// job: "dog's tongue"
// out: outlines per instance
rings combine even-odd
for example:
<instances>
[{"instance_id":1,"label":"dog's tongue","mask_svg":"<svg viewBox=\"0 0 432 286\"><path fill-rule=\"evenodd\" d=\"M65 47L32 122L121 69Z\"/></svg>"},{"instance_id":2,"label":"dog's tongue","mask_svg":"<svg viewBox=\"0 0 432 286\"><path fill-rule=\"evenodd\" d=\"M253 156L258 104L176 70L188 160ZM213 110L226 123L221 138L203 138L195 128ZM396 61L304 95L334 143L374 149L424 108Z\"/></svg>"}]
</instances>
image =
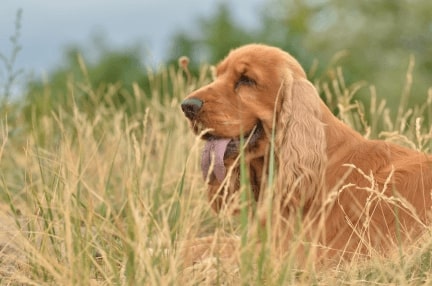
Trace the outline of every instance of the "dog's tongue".
<instances>
[{"instance_id":1,"label":"dog's tongue","mask_svg":"<svg viewBox=\"0 0 432 286\"><path fill-rule=\"evenodd\" d=\"M231 139L215 139L207 141L202 154L201 166L204 178L207 178L210 167L210 165L212 158L212 154L214 154L214 162L213 173L218 181L221 182L225 177L226 170L224 164L224 154L226 150L227 146Z\"/></svg>"}]
</instances>

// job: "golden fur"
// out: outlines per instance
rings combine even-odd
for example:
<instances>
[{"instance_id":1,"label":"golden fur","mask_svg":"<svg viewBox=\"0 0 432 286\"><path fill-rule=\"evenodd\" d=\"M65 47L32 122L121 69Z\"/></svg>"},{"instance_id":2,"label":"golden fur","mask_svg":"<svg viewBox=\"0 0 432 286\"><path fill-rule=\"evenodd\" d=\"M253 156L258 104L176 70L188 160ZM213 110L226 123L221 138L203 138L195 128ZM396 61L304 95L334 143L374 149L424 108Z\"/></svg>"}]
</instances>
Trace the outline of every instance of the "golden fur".
<instances>
[{"instance_id":1,"label":"golden fur","mask_svg":"<svg viewBox=\"0 0 432 286\"><path fill-rule=\"evenodd\" d=\"M293 238L295 220L301 217L304 240L322 247L327 256L339 253L345 257L353 253L366 253L374 249L380 249L400 238L399 233L409 238L423 225L428 223L428 213L431 208L432 174L430 156L413 150L383 141L365 139L334 116L318 95L316 89L308 80L300 64L289 54L277 48L256 44L250 44L231 51L228 56L217 65L215 81L191 93L186 99L197 98L203 103L190 120L196 135L209 128L207 135L217 138L237 138L250 133L259 126L264 130L257 141L244 149L254 199L264 207L266 201L272 201L272 228L278 243L286 247ZM211 204L216 211L220 211L236 200L232 199L239 188L239 167L236 159L238 152L224 157L225 167L231 167L231 174L222 184L210 176L208 192ZM273 130L276 174L273 187L267 187L271 141ZM264 210L259 218L264 225L269 218Z\"/></svg>"}]
</instances>

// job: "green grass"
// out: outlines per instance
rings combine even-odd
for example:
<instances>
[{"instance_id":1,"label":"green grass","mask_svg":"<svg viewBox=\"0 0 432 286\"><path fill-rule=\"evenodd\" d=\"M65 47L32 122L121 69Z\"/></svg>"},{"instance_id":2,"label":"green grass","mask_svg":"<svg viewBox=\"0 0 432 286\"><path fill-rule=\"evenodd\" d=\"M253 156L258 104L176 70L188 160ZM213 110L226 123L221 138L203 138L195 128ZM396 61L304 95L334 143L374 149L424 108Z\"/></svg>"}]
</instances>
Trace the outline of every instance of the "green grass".
<instances>
[{"instance_id":1,"label":"green grass","mask_svg":"<svg viewBox=\"0 0 432 286\"><path fill-rule=\"evenodd\" d=\"M61 105L54 106L50 112L37 113L39 106L52 106L48 96L41 96L30 116L16 106L4 106L0 126L0 283L18 285L178 285L224 284L265 285L326 285L403 284L416 285L431 282L432 258L432 238L427 232L416 244L391 253L386 257L377 255L366 261L357 260L323 269L315 269L312 263L300 271L293 262L294 258L277 262L266 249L257 253L252 250L254 238L244 236L252 224L245 211L238 217L216 215L210 210L199 166L201 143L192 133L179 107L181 100L193 89L209 81L209 70L203 67L200 77L186 81L182 72L174 68L167 68L151 77L151 94L145 94L138 85L133 85L133 93L125 94L125 104L120 108L108 100L117 90L115 85L100 89L91 87L87 82L68 82L69 89ZM398 118L391 119L384 103L379 103L371 87L372 105L367 109L354 98L359 85L346 86L339 70L334 80L317 84L331 106L340 111L339 116L367 137L380 137L428 152L431 145L429 130L432 111L432 90L425 105L408 111L405 106L410 97L409 85L403 93ZM192 266L183 266L182 242L212 234L241 235L240 259L233 263L217 255ZM84 94L93 101L81 102L79 97ZM249 199L244 195L243 203Z\"/></svg>"}]
</instances>

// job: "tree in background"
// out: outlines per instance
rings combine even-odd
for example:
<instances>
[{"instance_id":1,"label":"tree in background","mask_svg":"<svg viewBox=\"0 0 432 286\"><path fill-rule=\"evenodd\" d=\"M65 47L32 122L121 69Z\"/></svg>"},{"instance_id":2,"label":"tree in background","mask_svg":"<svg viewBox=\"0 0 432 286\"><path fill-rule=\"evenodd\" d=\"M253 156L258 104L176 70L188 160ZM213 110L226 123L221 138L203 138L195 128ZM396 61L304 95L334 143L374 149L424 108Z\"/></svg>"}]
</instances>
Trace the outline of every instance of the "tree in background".
<instances>
[{"instance_id":1,"label":"tree in background","mask_svg":"<svg viewBox=\"0 0 432 286\"><path fill-rule=\"evenodd\" d=\"M195 65L199 61L210 63L215 63L221 59L233 48L254 41L254 32L242 27L241 24L236 22L227 4L219 4L214 14L207 18L200 17L196 21L196 27L199 29L194 33L180 31L173 36L171 50L168 56L173 62L181 56L186 55L195 61Z\"/></svg>"},{"instance_id":2,"label":"tree in background","mask_svg":"<svg viewBox=\"0 0 432 286\"><path fill-rule=\"evenodd\" d=\"M141 48L137 45L120 49L112 48L103 35L99 34L93 36L90 44L86 46L70 46L65 50L62 63L49 73L46 79L42 81L36 77L27 81L24 101L24 110L27 117L40 116L56 111L58 106L73 106L65 103L72 101L90 114L96 105L105 104L114 105L121 109L132 91L132 84L136 82L144 87L148 87L147 74L147 68L141 56Z\"/></svg>"}]
</instances>

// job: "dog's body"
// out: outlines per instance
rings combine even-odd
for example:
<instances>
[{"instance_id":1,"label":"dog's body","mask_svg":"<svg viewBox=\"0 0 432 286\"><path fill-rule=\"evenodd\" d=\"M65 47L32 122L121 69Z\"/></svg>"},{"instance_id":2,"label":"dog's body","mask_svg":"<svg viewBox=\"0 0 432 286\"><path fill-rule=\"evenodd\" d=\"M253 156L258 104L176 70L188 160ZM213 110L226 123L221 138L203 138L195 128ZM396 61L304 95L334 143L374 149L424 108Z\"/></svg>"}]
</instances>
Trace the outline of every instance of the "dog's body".
<instances>
[{"instance_id":1,"label":"dog's body","mask_svg":"<svg viewBox=\"0 0 432 286\"><path fill-rule=\"evenodd\" d=\"M293 236L293 217L301 217L306 240L321 246L327 253L347 256L351 253L362 253L388 245L402 234L406 237L417 232L419 227L428 223L428 214L431 208L432 174L431 157L419 152L383 141L367 140L335 117L319 97L315 88L307 79L305 73L299 63L287 53L274 47L252 44L233 50L217 67L215 81L190 94L182 104L182 109L191 122L196 135L209 128L203 137L206 141L206 151L203 156L203 172L209 179L209 198L214 209L218 211L230 204L234 193L239 189L239 167L235 158L239 155L240 137L249 142L244 150L254 199L263 204L271 193L273 228L277 230L275 236L283 244ZM276 175L272 191L267 187L271 140L273 132ZM215 167L209 175L210 149L214 151ZM225 178L226 169L233 168L231 177Z\"/></svg>"}]
</instances>

